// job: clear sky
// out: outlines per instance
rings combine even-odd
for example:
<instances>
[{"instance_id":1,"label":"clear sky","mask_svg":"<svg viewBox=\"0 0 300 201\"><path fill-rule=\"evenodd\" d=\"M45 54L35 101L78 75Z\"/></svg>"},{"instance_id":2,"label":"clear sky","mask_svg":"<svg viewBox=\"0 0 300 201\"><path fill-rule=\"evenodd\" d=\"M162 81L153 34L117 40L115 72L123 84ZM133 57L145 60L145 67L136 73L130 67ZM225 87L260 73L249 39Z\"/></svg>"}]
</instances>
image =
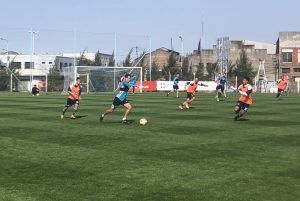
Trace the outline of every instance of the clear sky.
<instances>
[{"instance_id":1,"label":"clear sky","mask_svg":"<svg viewBox=\"0 0 300 201\"><path fill-rule=\"evenodd\" d=\"M152 37L152 49L164 46L170 49L170 41L173 37L173 46L176 51L181 51L180 35L183 39L184 54L191 52L196 48L202 32L201 20L203 21L204 29L203 46L210 49L217 38L223 36L229 36L231 40L244 39L275 43L278 37L278 31L300 31L299 11L300 5L300 0L277 1L273 0L154 0L150 1L142 0L65 0L0 0L1 10L0 36L9 40L10 49L25 53L30 53L30 36L28 32L31 26L37 33L35 43L35 51L39 53L79 52L86 48L90 51L99 50L106 53L111 53L114 48L114 33L117 33L117 51L119 55L126 54L131 47L149 48L148 36ZM0 40L0 49L5 48L5 42Z\"/></svg>"}]
</instances>

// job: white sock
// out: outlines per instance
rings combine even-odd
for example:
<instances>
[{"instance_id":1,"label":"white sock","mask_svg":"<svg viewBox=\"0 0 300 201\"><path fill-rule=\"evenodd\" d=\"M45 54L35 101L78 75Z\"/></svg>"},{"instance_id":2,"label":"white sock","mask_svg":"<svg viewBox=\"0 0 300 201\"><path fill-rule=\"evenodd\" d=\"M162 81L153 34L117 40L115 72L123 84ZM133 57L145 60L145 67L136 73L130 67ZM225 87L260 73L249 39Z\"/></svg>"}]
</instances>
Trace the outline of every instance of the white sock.
<instances>
[{"instance_id":1,"label":"white sock","mask_svg":"<svg viewBox=\"0 0 300 201\"><path fill-rule=\"evenodd\" d=\"M126 121L127 120L126 117L123 117L122 121Z\"/></svg>"}]
</instances>

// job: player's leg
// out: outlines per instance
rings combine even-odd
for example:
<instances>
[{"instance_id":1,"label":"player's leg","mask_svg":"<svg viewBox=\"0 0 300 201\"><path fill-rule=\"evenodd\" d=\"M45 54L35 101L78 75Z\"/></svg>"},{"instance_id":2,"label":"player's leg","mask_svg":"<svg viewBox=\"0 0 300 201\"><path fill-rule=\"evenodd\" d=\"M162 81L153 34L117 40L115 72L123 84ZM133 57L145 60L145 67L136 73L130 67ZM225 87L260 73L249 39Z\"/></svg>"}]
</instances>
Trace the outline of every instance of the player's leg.
<instances>
[{"instance_id":1,"label":"player's leg","mask_svg":"<svg viewBox=\"0 0 300 201\"><path fill-rule=\"evenodd\" d=\"M176 97L179 98L179 88L178 84L175 88L176 93Z\"/></svg>"},{"instance_id":2,"label":"player's leg","mask_svg":"<svg viewBox=\"0 0 300 201\"><path fill-rule=\"evenodd\" d=\"M132 109L132 105L131 104L127 102L127 104L126 102L123 106L125 107L125 111L124 116L122 120L125 124L127 122L127 118L129 114Z\"/></svg>"},{"instance_id":3,"label":"player's leg","mask_svg":"<svg viewBox=\"0 0 300 201\"><path fill-rule=\"evenodd\" d=\"M242 105L240 104L243 104L239 101L238 101L235 106L234 111L236 115L234 118L234 120L238 120L239 116L239 113L241 109Z\"/></svg>"},{"instance_id":4,"label":"player's leg","mask_svg":"<svg viewBox=\"0 0 300 201\"><path fill-rule=\"evenodd\" d=\"M167 93L167 97L168 96L175 90L173 89Z\"/></svg>"},{"instance_id":5,"label":"player's leg","mask_svg":"<svg viewBox=\"0 0 300 201\"><path fill-rule=\"evenodd\" d=\"M187 93L187 97L185 102L184 103L185 107L188 109L189 109L189 105L191 102L193 98L193 94L191 93Z\"/></svg>"},{"instance_id":6,"label":"player's leg","mask_svg":"<svg viewBox=\"0 0 300 201\"><path fill-rule=\"evenodd\" d=\"M70 118L72 119L76 119L76 114L79 106L79 102L77 99L75 104L74 104L72 116L71 114Z\"/></svg>"},{"instance_id":7,"label":"player's leg","mask_svg":"<svg viewBox=\"0 0 300 201\"><path fill-rule=\"evenodd\" d=\"M64 107L62 111L61 118L62 120L64 117L65 112L69 109L68 108L72 106L72 100L68 98L65 106Z\"/></svg>"},{"instance_id":8,"label":"player's leg","mask_svg":"<svg viewBox=\"0 0 300 201\"><path fill-rule=\"evenodd\" d=\"M227 98L226 92L226 88L227 87L223 86L223 93L225 98Z\"/></svg>"},{"instance_id":9,"label":"player's leg","mask_svg":"<svg viewBox=\"0 0 300 201\"><path fill-rule=\"evenodd\" d=\"M278 88L278 91L276 95L276 98L279 98L281 96L282 92L282 90Z\"/></svg>"},{"instance_id":10,"label":"player's leg","mask_svg":"<svg viewBox=\"0 0 300 201\"><path fill-rule=\"evenodd\" d=\"M240 110L235 118L235 120L237 120L246 114L249 108L249 105L244 103L241 103L241 105Z\"/></svg>"},{"instance_id":11,"label":"player's leg","mask_svg":"<svg viewBox=\"0 0 300 201\"><path fill-rule=\"evenodd\" d=\"M121 103L121 101L117 98L115 97L113 102L111 106L112 107L108 109L103 113L101 114L99 119L100 121L101 122L102 122L105 116L114 112Z\"/></svg>"}]
</instances>

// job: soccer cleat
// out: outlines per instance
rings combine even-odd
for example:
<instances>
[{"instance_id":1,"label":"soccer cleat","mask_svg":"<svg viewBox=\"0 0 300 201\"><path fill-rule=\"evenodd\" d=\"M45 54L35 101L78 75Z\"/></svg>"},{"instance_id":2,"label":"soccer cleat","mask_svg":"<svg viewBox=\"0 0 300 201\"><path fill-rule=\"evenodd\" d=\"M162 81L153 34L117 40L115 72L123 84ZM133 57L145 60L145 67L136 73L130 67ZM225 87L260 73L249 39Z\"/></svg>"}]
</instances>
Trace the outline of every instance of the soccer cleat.
<instances>
[{"instance_id":1,"label":"soccer cleat","mask_svg":"<svg viewBox=\"0 0 300 201\"><path fill-rule=\"evenodd\" d=\"M217 99L218 103L220 100L218 97Z\"/></svg>"},{"instance_id":2,"label":"soccer cleat","mask_svg":"<svg viewBox=\"0 0 300 201\"><path fill-rule=\"evenodd\" d=\"M121 121L123 122L122 123L126 125L129 125L131 122L126 119Z\"/></svg>"},{"instance_id":3,"label":"soccer cleat","mask_svg":"<svg viewBox=\"0 0 300 201\"><path fill-rule=\"evenodd\" d=\"M99 119L101 123L103 121L104 117L104 116L105 115L101 114Z\"/></svg>"},{"instance_id":4,"label":"soccer cleat","mask_svg":"<svg viewBox=\"0 0 300 201\"><path fill-rule=\"evenodd\" d=\"M72 116L71 114L70 119L76 119L76 118L73 114Z\"/></svg>"},{"instance_id":5,"label":"soccer cleat","mask_svg":"<svg viewBox=\"0 0 300 201\"><path fill-rule=\"evenodd\" d=\"M183 108L181 104L180 106L179 104L178 109L183 110Z\"/></svg>"},{"instance_id":6,"label":"soccer cleat","mask_svg":"<svg viewBox=\"0 0 300 201\"><path fill-rule=\"evenodd\" d=\"M61 115L60 118L63 119L64 117L64 115Z\"/></svg>"},{"instance_id":7,"label":"soccer cleat","mask_svg":"<svg viewBox=\"0 0 300 201\"><path fill-rule=\"evenodd\" d=\"M169 95L169 93L167 93L167 98Z\"/></svg>"}]
</instances>

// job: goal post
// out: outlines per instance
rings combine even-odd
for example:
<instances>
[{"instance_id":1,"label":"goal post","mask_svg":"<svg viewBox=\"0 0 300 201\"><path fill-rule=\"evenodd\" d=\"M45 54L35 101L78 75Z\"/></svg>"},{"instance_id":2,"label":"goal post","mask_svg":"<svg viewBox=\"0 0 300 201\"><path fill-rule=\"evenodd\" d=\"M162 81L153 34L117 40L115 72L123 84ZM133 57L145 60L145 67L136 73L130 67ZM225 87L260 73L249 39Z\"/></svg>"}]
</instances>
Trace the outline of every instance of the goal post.
<instances>
[{"instance_id":1,"label":"goal post","mask_svg":"<svg viewBox=\"0 0 300 201\"><path fill-rule=\"evenodd\" d=\"M66 91L68 87L74 82L74 77L80 77L82 82L83 92L89 93L94 92L92 93L103 92L115 92L118 90L119 82L124 73L129 73L136 76L139 86L136 91L142 92L142 67L121 67L99 66L77 66L73 67L67 67L63 68L64 82L64 91Z\"/></svg>"}]
</instances>

